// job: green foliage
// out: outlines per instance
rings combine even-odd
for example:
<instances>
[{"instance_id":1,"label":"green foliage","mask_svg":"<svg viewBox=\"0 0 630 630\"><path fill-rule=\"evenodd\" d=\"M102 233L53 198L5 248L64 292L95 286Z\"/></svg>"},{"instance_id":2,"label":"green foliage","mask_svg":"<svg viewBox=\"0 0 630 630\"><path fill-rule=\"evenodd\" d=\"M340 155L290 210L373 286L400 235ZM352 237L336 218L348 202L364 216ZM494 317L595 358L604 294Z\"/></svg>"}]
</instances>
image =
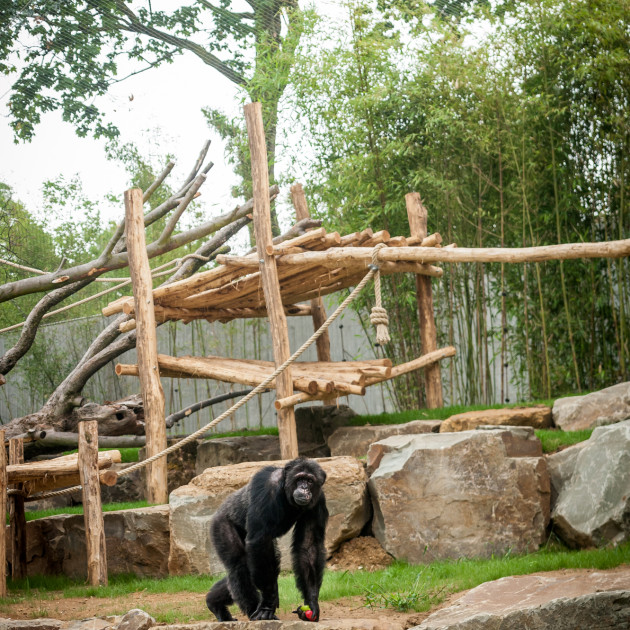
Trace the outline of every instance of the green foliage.
<instances>
[{"instance_id":1,"label":"green foliage","mask_svg":"<svg viewBox=\"0 0 630 630\"><path fill-rule=\"evenodd\" d=\"M624 117L630 102L630 35L627 29L628 4L607 0L560 1L540 0L504 4L499 15L472 12L458 22L432 17L406 3L387 3L386 15L360 0L349 4L350 38L320 22L306 39L295 72L295 107L306 131L295 158L296 170L313 172L307 188L318 214L343 233L370 227L408 235L404 194L419 190L429 210L429 232L438 231L446 241L469 247L513 247L622 238L628 234L627 190L630 172L628 137ZM515 265L444 265L444 279L433 282L439 345L455 344L459 354L441 374L452 400L470 403L508 402L517 398L546 398L587 388L596 389L628 378L628 262L622 259ZM397 363L420 355L413 280L387 280L384 296L393 340L383 351ZM395 380L394 392L399 410L423 405L422 382L417 374ZM360 305L363 313L372 305L366 302ZM309 141L313 156L303 149Z\"/></svg>"},{"instance_id":2,"label":"green foliage","mask_svg":"<svg viewBox=\"0 0 630 630\"><path fill-rule=\"evenodd\" d=\"M418 574L415 581L409 590L391 592L389 584L381 582L366 587L364 596L366 608L390 608L399 612L418 611L428 610L442 601L445 587L436 592L427 588L426 579L420 581L423 576L424 568Z\"/></svg>"},{"instance_id":3,"label":"green foliage","mask_svg":"<svg viewBox=\"0 0 630 630\"><path fill-rule=\"evenodd\" d=\"M213 434L205 437L205 439L211 439L227 437L253 436L266 435L271 435L278 436L278 431L277 427L264 427L259 429L253 430L239 430L230 432Z\"/></svg>"}]
</instances>

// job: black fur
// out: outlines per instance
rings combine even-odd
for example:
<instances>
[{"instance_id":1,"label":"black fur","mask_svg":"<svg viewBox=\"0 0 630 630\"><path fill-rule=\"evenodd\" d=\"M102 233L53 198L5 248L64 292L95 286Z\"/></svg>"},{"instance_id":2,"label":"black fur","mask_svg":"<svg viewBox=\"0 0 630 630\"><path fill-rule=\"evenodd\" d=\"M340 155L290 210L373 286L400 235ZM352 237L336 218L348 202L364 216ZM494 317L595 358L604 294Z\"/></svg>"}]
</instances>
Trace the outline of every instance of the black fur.
<instances>
[{"instance_id":1,"label":"black fur","mask_svg":"<svg viewBox=\"0 0 630 630\"><path fill-rule=\"evenodd\" d=\"M207 606L219 621L233 621L227 607L235 602L250 620L277 619L275 612L279 605L277 581L280 569L280 559L276 539L286 533L294 526L292 549L292 562L298 588L313 612L313 621L319 618L318 600L326 558L324 542L328 513L322 487L327 475L315 461L299 457L289 462L282 468L266 467L255 474L248 484L228 497L214 516L211 526L211 535L214 546L227 571L227 577L216 583L206 596Z\"/></svg>"}]
</instances>

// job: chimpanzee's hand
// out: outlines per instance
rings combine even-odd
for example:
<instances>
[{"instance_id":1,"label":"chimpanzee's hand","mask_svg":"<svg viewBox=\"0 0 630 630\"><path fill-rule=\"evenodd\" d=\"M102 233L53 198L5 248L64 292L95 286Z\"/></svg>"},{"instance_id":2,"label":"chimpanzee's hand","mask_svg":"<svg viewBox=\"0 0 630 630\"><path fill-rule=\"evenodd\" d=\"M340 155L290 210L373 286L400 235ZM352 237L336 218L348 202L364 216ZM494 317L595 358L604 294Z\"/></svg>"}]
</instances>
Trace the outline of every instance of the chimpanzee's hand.
<instances>
[{"instance_id":1,"label":"chimpanzee's hand","mask_svg":"<svg viewBox=\"0 0 630 630\"><path fill-rule=\"evenodd\" d=\"M316 603L313 608L305 604L300 606L293 612L297 614L300 619L304 621L310 621L317 622L319 619L319 608Z\"/></svg>"},{"instance_id":2,"label":"chimpanzee's hand","mask_svg":"<svg viewBox=\"0 0 630 630\"><path fill-rule=\"evenodd\" d=\"M271 608L263 607L261 604L254 612L250 617L250 620L278 620L278 618L275 614L275 608Z\"/></svg>"}]
</instances>

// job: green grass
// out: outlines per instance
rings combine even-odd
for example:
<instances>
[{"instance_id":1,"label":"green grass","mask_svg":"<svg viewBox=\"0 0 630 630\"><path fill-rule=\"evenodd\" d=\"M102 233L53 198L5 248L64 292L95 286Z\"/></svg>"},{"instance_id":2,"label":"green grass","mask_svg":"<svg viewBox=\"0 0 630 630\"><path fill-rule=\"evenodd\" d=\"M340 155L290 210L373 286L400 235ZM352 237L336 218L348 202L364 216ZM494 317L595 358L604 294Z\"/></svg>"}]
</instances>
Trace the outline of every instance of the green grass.
<instances>
[{"instance_id":1,"label":"green grass","mask_svg":"<svg viewBox=\"0 0 630 630\"><path fill-rule=\"evenodd\" d=\"M434 409L421 409L390 413L385 413L370 415L362 415L354 417L349 421L352 426L399 424L409 422L415 420L444 420L453 415L473 411L478 411L488 409L510 408L520 406L531 406L541 404L551 406L554 400L535 400L537 401L522 402L506 405L499 404L493 405L467 405L469 406L457 405Z\"/></svg>"},{"instance_id":2,"label":"green grass","mask_svg":"<svg viewBox=\"0 0 630 630\"><path fill-rule=\"evenodd\" d=\"M552 543L535 553L517 556L509 554L488 559L442 561L424 565L411 565L397 561L385 570L370 573L365 571L345 572L326 572L320 598L324 602L341 598L360 596L364 605L419 611L427 610L452 593L471 588L485 582L507 576L564 569L609 569L630 562L630 542L613 548L573 551L568 550L557 543ZM45 609L45 601L60 597L99 598L116 598L139 592L174 594L182 592L199 593L200 600L218 578L206 576L177 576L160 579L119 575L110 577L108 587L90 587L79 581L59 576L37 576L18 581L8 580L9 597L0 600L0 611L11 602L36 600L40 609ZM279 580L279 590L282 611L291 611L302 599L295 586L293 576L289 574L282 574ZM189 612L179 614L175 602L168 612L147 610L161 623L182 623L191 620ZM199 613L199 619L209 619L209 612Z\"/></svg>"},{"instance_id":3,"label":"green grass","mask_svg":"<svg viewBox=\"0 0 630 630\"><path fill-rule=\"evenodd\" d=\"M277 427L263 427L263 428L252 430L240 430L229 432L213 434L208 436L205 436L204 439L212 439L228 437L253 436L266 435L278 436L278 431Z\"/></svg>"},{"instance_id":4,"label":"green grass","mask_svg":"<svg viewBox=\"0 0 630 630\"><path fill-rule=\"evenodd\" d=\"M562 447L570 446L589 439L592 433L593 429L589 429L577 431L564 431L557 429L542 429L535 431L536 436L541 440L543 453L551 453L556 451Z\"/></svg>"},{"instance_id":5,"label":"green grass","mask_svg":"<svg viewBox=\"0 0 630 630\"><path fill-rule=\"evenodd\" d=\"M51 516L62 514L83 514L83 505L78 505L42 510L25 512L26 520L30 521ZM138 501L136 502L106 503L102 505L102 512L133 509L148 507L152 505L145 501Z\"/></svg>"}]
</instances>

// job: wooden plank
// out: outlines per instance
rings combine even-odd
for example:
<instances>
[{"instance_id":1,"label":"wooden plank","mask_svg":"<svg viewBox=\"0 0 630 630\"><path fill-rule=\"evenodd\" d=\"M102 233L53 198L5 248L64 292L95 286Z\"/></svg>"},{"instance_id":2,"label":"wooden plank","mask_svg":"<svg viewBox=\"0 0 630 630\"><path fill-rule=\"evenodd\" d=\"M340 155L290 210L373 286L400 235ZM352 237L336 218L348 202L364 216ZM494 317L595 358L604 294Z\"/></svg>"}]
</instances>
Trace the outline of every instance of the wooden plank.
<instances>
[{"instance_id":1,"label":"wooden plank","mask_svg":"<svg viewBox=\"0 0 630 630\"><path fill-rule=\"evenodd\" d=\"M286 317L284 313L275 258L267 253L267 247L273 245L272 240L269 197L267 193L269 187L268 164L261 104L256 102L244 106L244 111L248 133L251 161L254 207L254 229L258 256L261 261L260 268L269 319L275 363L278 367L290 357L290 350ZM293 407L278 410L278 423L281 459L292 459L298 456L297 437ZM293 390L290 367L278 376L276 388L279 399L292 396Z\"/></svg>"},{"instance_id":2,"label":"wooden plank","mask_svg":"<svg viewBox=\"0 0 630 630\"><path fill-rule=\"evenodd\" d=\"M125 204L126 232L130 271L134 297L137 338L136 345L140 375L140 384L144 407L147 457L151 457L167 448L164 393L160 382L157 358L157 347L156 324L152 288L152 280L146 248L144 221L142 209L142 191L138 189L129 189L124 194ZM147 488L147 502L155 504L164 504L168 502L167 478L167 457L163 457L147 466L146 478Z\"/></svg>"},{"instance_id":3,"label":"wooden plank","mask_svg":"<svg viewBox=\"0 0 630 630\"><path fill-rule=\"evenodd\" d=\"M8 486L7 469L7 460L6 451L4 447L5 437L5 429L0 429L0 443L2 446L0 449L0 523L2 526L0 528L0 597L6 597L7 593L6 580L7 554L7 529L5 525L6 521L7 491Z\"/></svg>"},{"instance_id":4,"label":"wooden plank","mask_svg":"<svg viewBox=\"0 0 630 630\"><path fill-rule=\"evenodd\" d=\"M290 189L292 200L298 221L310 217L308 206L302 185L296 182ZM314 332L320 329L327 319L327 313L323 301L321 297L316 297L310 301ZM316 345L317 357L319 361L331 362L330 337L327 330L316 341Z\"/></svg>"},{"instance_id":5,"label":"wooden plank","mask_svg":"<svg viewBox=\"0 0 630 630\"><path fill-rule=\"evenodd\" d=\"M21 579L27 576L26 549L26 533L25 504L23 495L12 495L9 499L9 515L11 546L10 556L11 560L11 573L12 579ZM14 438L9 440L9 464L22 464L24 461L24 443L22 438ZM18 490L23 490L23 484L17 484L13 487Z\"/></svg>"},{"instance_id":6,"label":"wooden plank","mask_svg":"<svg viewBox=\"0 0 630 630\"><path fill-rule=\"evenodd\" d=\"M437 331L435 323L431 281L429 277L417 274L415 277L416 283L417 303L422 350L425 355L437 350ZM422 240L427 237L427 212L418 193L408 193L405 197L409 224L412 237ZM437 362L426 367L425 372L425 385L426 403L428 408L438 408L443 407L443 399L441 379L440 364Z\"/></svg>"},{"instance_id":7,"label":"wooden plank","mask_svg":"<svg viewBox=\"0 0 630 630\"><path fill-rule=\"evenodd\" d=\"M78 456L80 480L81 479L86 540L87 569L88 583L93 586L107 585L108 581L104 526L99 479L98 458L98 421L84 421L79 423L79 451Z\"/></svg>"}]
</instances>

